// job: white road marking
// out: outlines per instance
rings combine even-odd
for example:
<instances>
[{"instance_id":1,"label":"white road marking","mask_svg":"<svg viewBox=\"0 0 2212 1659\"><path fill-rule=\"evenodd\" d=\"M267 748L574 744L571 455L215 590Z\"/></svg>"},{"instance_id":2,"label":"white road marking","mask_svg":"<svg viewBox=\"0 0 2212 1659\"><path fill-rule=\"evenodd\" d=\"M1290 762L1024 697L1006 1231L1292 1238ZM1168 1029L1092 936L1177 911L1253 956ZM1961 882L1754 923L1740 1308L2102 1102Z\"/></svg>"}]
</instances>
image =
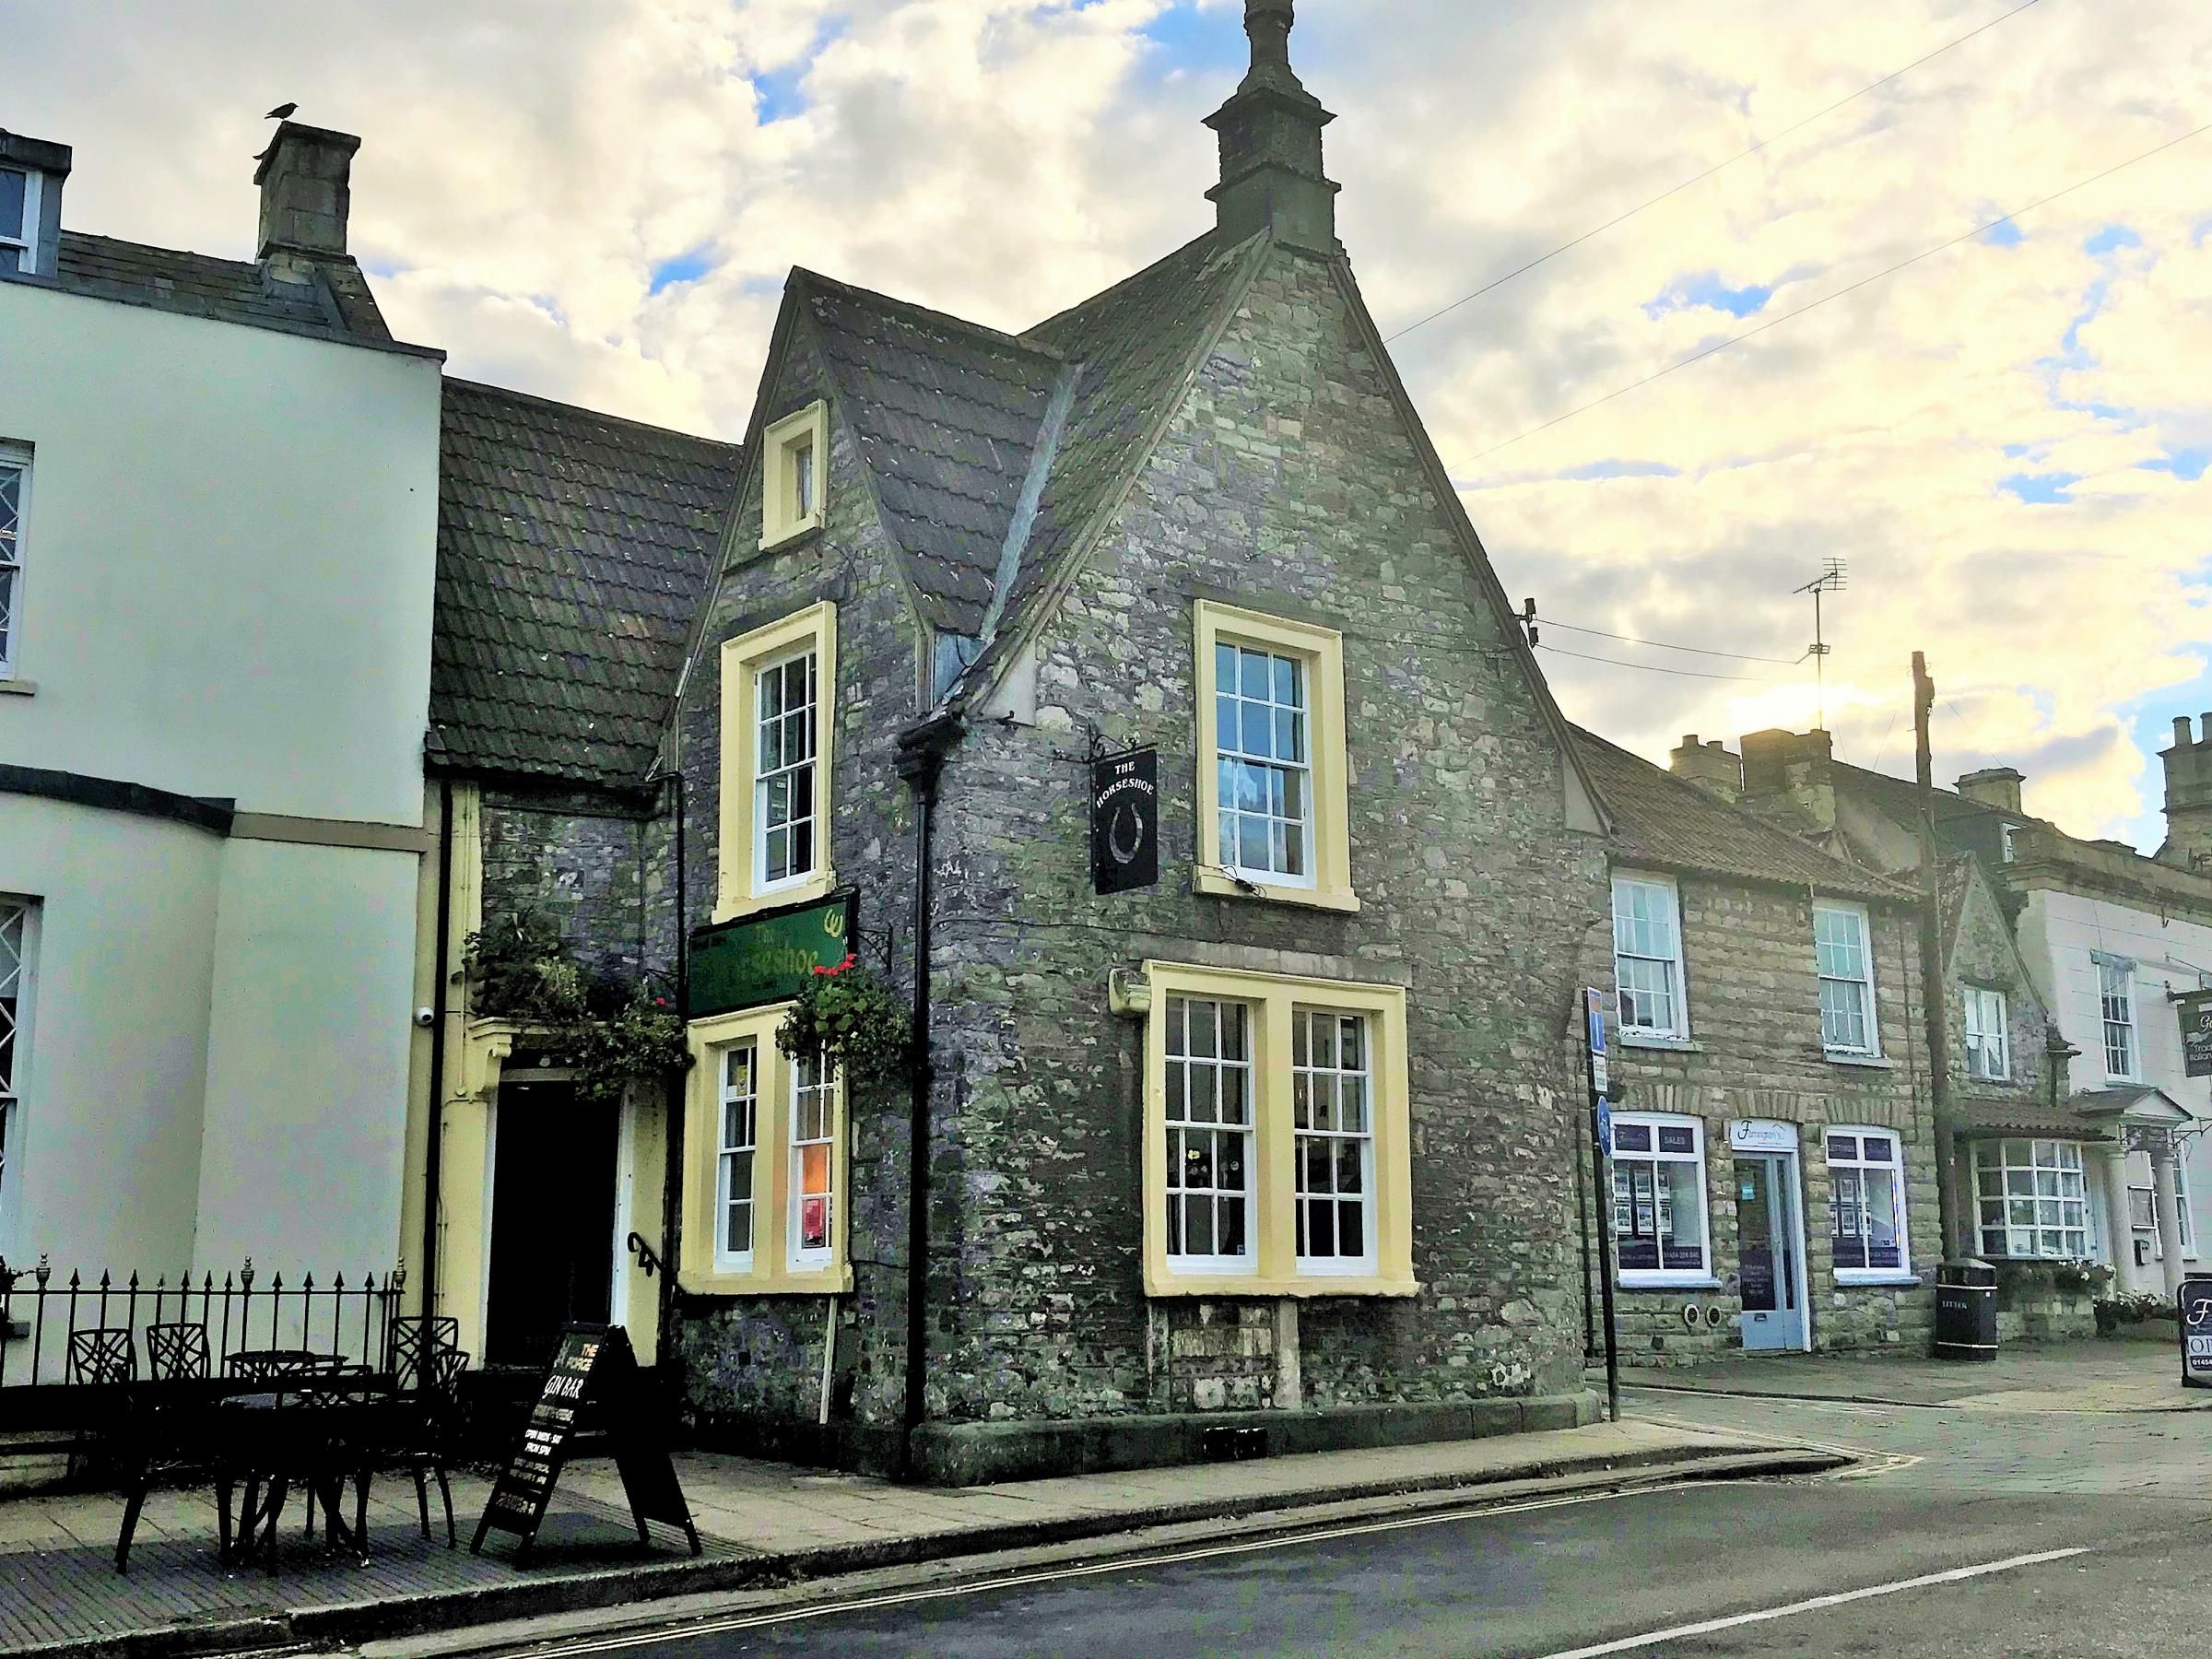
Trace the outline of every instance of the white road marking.
<instances>
[{"instance_id":1,"label":"white road marking","mask_svg":"<svg viewBox=\"0 0 2212 1659\"><path fill-rule=\"evenodd\" d=\"M1692 1482L1670 1482L1622 1490L1594 1492L1497 1505L1465 1505L1444 1511L1161 1554L1139 1555L949 1585L926 1587L655 1629L572 1643L521 1646L511 1651L541 1659L596 1653L834 1616L1202 1560L1498 1515L1512 1514L1686 1489Z\"/></svg>"},{"instance_id":2,"label":"white road marking","mask_svg":"<svg viewBox=\"0 0 2212 1659\"><path fill-rule=\"evenodd\" d=\"M1555 1653L1545 1659L1595 1659L1710 1633L1927 1587L1959 1582L2088 1554L2089 1548L2081 1547L2029 1554L1846 1592L1818 1596L1783 1606L1655 1630L1608 1642Z\"/></svg>"}]
</instances>

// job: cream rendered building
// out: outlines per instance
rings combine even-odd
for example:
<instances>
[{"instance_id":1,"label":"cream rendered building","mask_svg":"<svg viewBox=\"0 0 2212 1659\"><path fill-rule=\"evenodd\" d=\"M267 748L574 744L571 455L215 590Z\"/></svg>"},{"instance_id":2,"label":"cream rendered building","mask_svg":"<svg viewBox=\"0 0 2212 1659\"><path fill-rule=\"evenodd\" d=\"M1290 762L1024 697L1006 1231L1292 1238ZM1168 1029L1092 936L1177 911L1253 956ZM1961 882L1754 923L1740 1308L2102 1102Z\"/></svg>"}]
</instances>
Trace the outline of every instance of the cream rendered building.
<instances>
[{"instance_id":1,"label":"cream rendered building","mask_svg":"<svg viewBox=\"0 0 2212 1659\"><path fill-rule=\"evenodd\" d=\"M352 137L286 122L261 165L260 258L245 264L63 230L68 148L0 133L0 1258L19 1268L47 1255L57 1273L230 1271L251 1255L261 1277L382 1273L400 1264L408 1078L427 1039L417 1024L418 895L426 849L422 760L434 571L441 354L393 341L344 242Z\"/></svg>"}]
</instances>

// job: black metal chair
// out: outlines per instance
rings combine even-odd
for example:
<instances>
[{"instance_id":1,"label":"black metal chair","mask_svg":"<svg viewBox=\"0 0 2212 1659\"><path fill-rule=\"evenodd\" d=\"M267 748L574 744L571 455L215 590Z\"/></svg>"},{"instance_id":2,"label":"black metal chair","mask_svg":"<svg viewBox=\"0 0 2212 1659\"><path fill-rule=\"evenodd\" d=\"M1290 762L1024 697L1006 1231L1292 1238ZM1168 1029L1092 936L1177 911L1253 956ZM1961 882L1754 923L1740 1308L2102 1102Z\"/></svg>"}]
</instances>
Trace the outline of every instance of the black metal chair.
<instances>
[{"instance_id":1,"label":"black metal chair","mask_svg":"<svg viewBox=\"0 0 2212 1659\"><path fill-rule=\"evenodd\" d=\"M149 1378L158 1382L183 1381L205 1382L212 1376L211 1354L206 1324L179 1322L149 1324L145 1328Z\"/></svg>"},{"instance_id":2,"label":"black metal chair","mask_svg":"<svg viewBox=\"0 0 2212 1659\"><path fill-rule=\"evenodd\" d=\"M434 1476L442 1505L449 1548L456 1547L457 1538L448 1476L449 1469L464 1459L463 1429L459 1400L459 1380L468 1368L469 1355L456 1347L445 1346L431 1350L428 1363L420 1371L418 1385L403 1396L402 1439L392 1450L412 1477L417 1493L421 1536L431 1537L428 1479Z\"/></svg>"},{"instance_id":3,"label":"black metal chair","mask_svg":"<svg viewBox=\"0 0 2212 1659\"><path fill-rule=\"evenodd\" d=\"M392 1320L387 1339L387 1370L393 1372L397 1389L403 1394L413 1394L423 1385L432 1354L442 1349L459 1349L459 1318L453 1316L402 1316Z\"/></svg>"},{"instance_id":4,"label":"black metal chair","mask_svg":"<svg viewBox=\"0 0 2212 1659\"><path fill-rule=\"evenodd\" d=\"M145 1499L156 1480L172 1480L182 1476L211 1479L218 1488L222 1555L229 1554L230 1488L212 1441L211 1402L205 1391L191 1386L208 1382L213 1370L205 1324L177 1322L148 1324L145 1330L148 1379L153 1387L131 1399L125 1437L130 1448L124 1485L125 1507L115 1550L116 1571L126 1571L130 1548Z\"/></svg>"},{"instance_id":5,"label":"black metal chair","mask_svg":"<svg viewBox=\"0 0 2212 1659\"><path fill-rule=\"evenodd\" d=\"M136 1380L136 1357L129 1327L94 1327L72 1332L68 1338L65 1380L72 1384L120 1393ZM65 1477L75 1479L81 1461L89 1468L112 1458L115 1426L127 1409L127 1399L109 1402L116 1410L110 1424L96 1428L81 1422L75 1432L65 1468Z\"/></svg>"}]
</instances>

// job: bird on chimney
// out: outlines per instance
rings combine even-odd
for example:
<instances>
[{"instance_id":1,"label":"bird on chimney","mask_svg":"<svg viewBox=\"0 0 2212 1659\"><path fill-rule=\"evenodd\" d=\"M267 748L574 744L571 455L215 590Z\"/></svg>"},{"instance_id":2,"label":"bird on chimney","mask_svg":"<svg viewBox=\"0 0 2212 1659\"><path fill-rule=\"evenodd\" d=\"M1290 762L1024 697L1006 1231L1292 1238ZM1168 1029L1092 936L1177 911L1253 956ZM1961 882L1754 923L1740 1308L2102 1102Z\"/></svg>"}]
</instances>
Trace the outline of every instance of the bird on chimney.
<instances>
[{"instance_id":1,"label":"bird on chimney","mask_svg":"<svg viewBox=\"0 0 2212 1659\"><path fill-rule=\"evenodd\" d=\"M283 102L267 112L265 119L280 120L288 119L297 112L298 106L296 102Z\"/></svg>"}]
</instances>

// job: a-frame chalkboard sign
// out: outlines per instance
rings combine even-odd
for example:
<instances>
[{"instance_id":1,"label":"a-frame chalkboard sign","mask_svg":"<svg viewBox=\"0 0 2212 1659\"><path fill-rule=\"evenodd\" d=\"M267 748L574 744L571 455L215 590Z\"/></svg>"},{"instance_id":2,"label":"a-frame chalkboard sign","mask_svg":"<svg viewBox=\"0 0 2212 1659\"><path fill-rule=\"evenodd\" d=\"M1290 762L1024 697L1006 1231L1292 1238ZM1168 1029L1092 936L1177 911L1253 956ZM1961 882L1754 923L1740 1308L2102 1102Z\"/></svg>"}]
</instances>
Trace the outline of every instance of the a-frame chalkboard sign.
<instances>
[{"instance_id":1,"label":"a-frame chalkboard sign","mask_svg":"<svg viewBox=\"0 0 2212 1659\"><path fill-rule=\"evenodd\" d=\"M488 1532L495 1529L518 1535L517 1562L527 1559L564 1464L579 1452L579 1434L604 1441L615 1458L641 1544L651 1544L647 1521L659 1520L683 1528L694 1557L702 1551L665 1441L654 1430L656 1417L644 1397L641 1375L625 1331L619 1326L571 1323L564 1330L518 1445L500 1470L472 1541L471 1553L480 1553Z\"/></svg>"}]
</instances>

